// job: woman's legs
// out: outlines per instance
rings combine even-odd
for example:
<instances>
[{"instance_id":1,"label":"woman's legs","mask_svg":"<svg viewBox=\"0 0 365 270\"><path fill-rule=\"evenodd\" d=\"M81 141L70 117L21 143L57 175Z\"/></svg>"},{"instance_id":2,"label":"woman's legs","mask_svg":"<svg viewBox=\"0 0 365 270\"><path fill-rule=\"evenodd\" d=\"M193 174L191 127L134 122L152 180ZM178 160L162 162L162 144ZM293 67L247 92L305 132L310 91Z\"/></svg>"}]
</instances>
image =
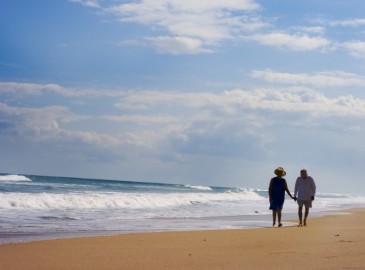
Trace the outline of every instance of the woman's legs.
<instances>
[{"instance_id":1,"label":"woman's legs","mask_svg":"<svg viewBox=\"0 0 365 270\"><path fill-rule=\"evenodd\" d=\"M282 226L281 219L282 213L282 209L278 209L276 210L272 210L273 222L273 226L275 226L276 222L276 216L278 219L278 227L281 227Z\"/></svg>"},{"instance_id":2,"label":"woman's legs","mask_svg":"<svg viewBox=\"0 0 365 270\"><path fill-rule=\"evenodd\" d=\"M277 211L276 210L272 210L273 224L274 227L276 223L276 219Z\"/></svg>"},{"instance_id":3,"label":"woman's legs","mask_svg":"<svg viewBox=\"0 0 365 270\"><path fill-rule=\"evenodd\" d=\"M282 209L278 209L277 211L278 219L278 227L281 227L282 226L281 219L282 213Z\"/></svg>"}]
</instances>

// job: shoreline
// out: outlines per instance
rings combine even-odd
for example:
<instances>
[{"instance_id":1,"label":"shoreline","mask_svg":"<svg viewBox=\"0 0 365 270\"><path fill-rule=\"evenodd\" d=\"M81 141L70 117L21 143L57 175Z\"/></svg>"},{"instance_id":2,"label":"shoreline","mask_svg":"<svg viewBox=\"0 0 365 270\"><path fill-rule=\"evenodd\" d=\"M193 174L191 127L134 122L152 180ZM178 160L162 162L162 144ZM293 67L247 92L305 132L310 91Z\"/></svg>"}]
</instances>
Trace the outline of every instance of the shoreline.
<instances>
[{"instance_id":1,"label":"shoreline","mask_svg":"<svg viewBox=\"0 0 365 270\"><path fill-rule=\"evenodd\" d=\"M0 245L0 268L12 270L21 269L147 269L155 270L170 269L210 269L348 269L363 269L365 262L363 251L365 247L365 230L363 226L365 219L365 209L361 208L338 211L342 213L351 213L346 215L338 214L309 218L307 227L288 226L253 229L216 230L198 231L161 232L126 234L111 236L72 238ZM293 222L285 219L284 222Z\"/></svg>"},{"instance_id":2,"label":"shoreline","mask_svg":"<svg viewBox=\"0 0 365 270\"><path fill-rule=\"evenodd\" d=\"M154 233L175 232L207 231L211 231L251 229L257 229L270 228L272 221L272 214L256 215L251 215L229 216L225 216L202 218L195 219L207 222L219 220L222 222L228 221L226 222L235 221L241 222L241 224L234 226L218 227L220 228L208 227L204 228L200 227L170 229L135 231L107 231L109 230L101 231L91 231L62 233L49 235L42 235L41 233L35 234L16 234L10 233L6 234L2 233L0 241L0 245L15 244L20 244L43 241L47 241L80 238L105 237L134 234ZM297 223L297 213L283 213L283 222L284 226L290 226ZM337 210L315 211L311 213L311 217L315 218L328 215L340 214L347 209L340 209L342 210ZM11 239L13 240L6 240Z\"/></svg>"}]
</instances>

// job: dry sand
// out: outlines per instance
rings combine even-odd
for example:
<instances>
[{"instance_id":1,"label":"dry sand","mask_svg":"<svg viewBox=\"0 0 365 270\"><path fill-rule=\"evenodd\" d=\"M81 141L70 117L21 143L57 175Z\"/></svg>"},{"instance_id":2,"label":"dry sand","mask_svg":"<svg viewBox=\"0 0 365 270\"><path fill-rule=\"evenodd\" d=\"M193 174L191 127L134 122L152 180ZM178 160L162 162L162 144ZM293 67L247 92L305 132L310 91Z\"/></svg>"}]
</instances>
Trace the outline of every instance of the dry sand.
<instances>
[{"instance_id":1,"label":"dry sand","mask_svg":"<svg viewBox=\"0 0 365 270\"><path fill-rule=\"evenodd\" d=\"M43 241L27 243L0 245L0 270L23 269L49 270L82 269L88 270L97 269L113 269L128 270L145 269L154 270L205 269L209 270L220 269L317 269L365 269L365 209L354 209L346 212L353 214L327 216L313 219L309 218L307 227L293 227L229 230L185 232L145 233L104 237L96 237Z\"/></svg>"}]
</instances>

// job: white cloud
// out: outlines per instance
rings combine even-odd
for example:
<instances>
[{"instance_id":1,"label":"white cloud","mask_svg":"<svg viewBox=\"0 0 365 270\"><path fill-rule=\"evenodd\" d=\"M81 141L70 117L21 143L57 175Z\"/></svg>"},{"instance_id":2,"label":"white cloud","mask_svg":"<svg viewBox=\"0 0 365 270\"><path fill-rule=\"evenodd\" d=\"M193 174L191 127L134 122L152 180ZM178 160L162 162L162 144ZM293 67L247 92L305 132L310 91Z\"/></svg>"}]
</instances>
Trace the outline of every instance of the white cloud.
<instances>
[{"instance_id":1,"label":"white cloud","mask_svg":"<svg viewBox=\"0 0 365 270\"><path fill-rule=\"evenodd\" d=\"M125 40L123 40L117 43L118 45L123 46L144 46L145 44L139 40L127 39Z\"/></svg>"},{"instance_id":2,"label":"white cloud","mask_svg":"<svg viewBox=\"0 0 365 270\"><path fill-rule=\"evenodd\" d=\"M326 32L326 28L322 26L304 26L300 27L294 27L293 29L298 31L301 32L314 34L318 34L321 35L325 33Z\"/></svg>"},{"instance_id":3,"label":"white cloud","mask_svg":"<svg viewBox=\"0 0 365 270\"><path fill-rule=\"evenodd\" d=\"M70 90L60 86L56 84L42 84L28 83L6 82L0 82L0 93L15 93L22 94L39 95L45 92L53 92L64 95L74 95L73 91L70 91Z\"/></svg>"},{"instance_id":4,"label":"white cloud","mask_svg":"<svg viewBox=\"0 0 365 270\"><path fill-rule=\"evenodd\" d=\"M59 106L52 106L40 108L24 108L12 107L2 103L0 103L0 114L4 120L1 122L6 123L7 128L1 132L4 134L9 133L16 137L20 136L29 140L38 142L47 141L78 141L105 147L118 144L118 140L111 136L105 134L101 134L91 131L70 130L60 127L63 124L77 121L84 120L86 116L79 116L69 112L67 108Z\"/></svg>"},{"instance_id":5,"label":"white cloud","mask_svg":"<svg viewBox=\"0 0 365 270\"><path fill-rule=\"evenodd\" d=\"M215 93L200 93L195 92L185 93L152 91L130 92L116 105L124 112L133 112L133 108L143 108L139 115L124 115L120 118L108 119L113 121L118 119L123 122L129 119L135 124L156 124L159 128L154 132L150 134L151 149L158 149L171 160L178 157L183 159L185 155L227 156L232 157L238 156L253 159L262 155L268 155L267 151L272 143L283 138L271 129L279 125L283 126L283 130L292 128L299 129L305 129L309 127L319 129L327 123L333 122L332 128L342 130L344 123L357 122L360 117L365 117L365 100L356 98L351 95L341 96L331 98L313 90L293 88L268 88L249 91L240 89ZM164 116L154 115L155 110L161 110L165 112ZM154 129L150 125L148 129Z\"/></svg>"},{"instance_id":6,"label":"white cloud","mask_svg":"<svg viewBox=\"0 0 365 270\"><path fill-rule=\"evenodd\" d=\"M118 94L119 101L111 111L112 103L106 111L92 112L88 115L78 115L72 111L72 107L50 106L38 108L14 107L0 102L0 138L3 145L32 145L29 155L57 151L57 160L67 164L71 162L81 166L88 164L96 170L103 164L113 165L118 173L122 167L131 172L130 176L136 177L136 173L152 181L151 176L161 180L161 173L170 168L172 173L168 177L175 175L177 170L183 171L187 170L187 177L192 177L191 170L186 169L186 164L190 164L194 171L199 169L202 161L209 160L209 166L220 167L223 162L232 163L258 162L271 164L283 160L290 163L295 154L291 149L301 146L306 147L305 152L308 156L320 147L326 151L319 151L317 158L332 162L324 157L336 152L342 141L349 136L362 137L365 125L359 120L365 117L365 100L349 95L330 97L312 90L296 87L290 88L282 87L250 90L239 89L214 93L202 92L128 91ZM360 151L357 143L361 139L349 141L346 147L347 152ZM99 103L101 95L86 96L89 106ZM47 101L47 95L39 94L39 105ZM208 177L212 176L205 170L200 170L201 175ZM72 96L73 100L83 100L83 96ZM289 151L280 151L284 142ZM114 98L102 102L117 102ZM298 79L289 76L289 81ZM104 97L110 97L108 90ZM147 168L154 169L154 175ZM60 96L64 92L57 92ZM23 91L17 87L18 92Z\"/></svg>"},{"instance_id":7,"label":"white cloud","mask_svg":"<svg viewBox=\"0 0 365 270\"><path fill-rule=\"evenodd\" d=\"M328 40L319 36L310 36L306 34L290 34L284 33L275 32L267 34L256 34L245 38L256 41L263 45L272 46L276 47L283 48L295 51L304 51L319 50L323 50L328 49L331 44L332 43Z\"/></svg>"},{"instance_id":8,"label":"white cloud","mask_svg":"<svg viewBox=\"0 0 365 270\"><path fill-rule=\"evenodd\" d=\"M176 116L168 115L144 115L140 114L142 115L109 115L101 116L100 119L108 121L117 122L137 123L140 124L163 124L176 123L182 120L180 118Z\"/></svg>"},{"instance_id":9,"label":"white cloud","mask_svg":"<svg viewBox=\"0 0 365 270\"><path fill-rule=\"evenodd\" d=\"M203 92L183 92L185 93L173 92L147 91L138 92L130 91L121 99L122 100L114 105L121 110L147 110L162 106L170 107L175 109L181 106L187 108L203 109L206 106L214 106L227 113L231 112L231 105L229 101L225 99L226 97L221 95Z\"/></svg>"},{"instance_id":10,"label":"white cloud","mask_svg":"<svg viewBox=\"0 0 365 270\"><path fill-rule=\"evenodd\" d=\"M252 0L244 0L212 1L208 0L196 1L190 0L186 1L174 0L144 0L140 2L131 2L104 8L106 12L114 14L123 22L129 22L147 25L154 29L167 32L164 38L168 38L172 40L183 38L190 38L193 40L200 40L200 52L205 52L212 45L214 45L223 40L233 38L238 33L245 31L252 31L268 26L262 20L248 12L260 9L259 4ZM167 54L170 50L163 50ZM176 55L176 50L171 52ZM178 53L184 53L184 50Z\"/></svg>"},{"instance_id":11,"label":"white cloud","mask_svg":"<svg viewBox=\"0 0 365 270\"><path fill-rule=\"evenodd\" d=\"M68 122L72 118L71 114L68 112L66 108L58 106L51 106L43 108L24 108L12 107L2 103L0 103L0 111L2 118L3 123L6 123L7 130L13 132L26 136L34 140L46 140L52 138L59 138L57 135L59 128L58 122L63 120Z\"/></svg>"},{"instance_id":12,"label":"white cloud","mask_svg":"<svg viewBox=\"0 0 365 270\"><path fill-rule=\"evenodd\" d=\"M78 3L85 6L95 8L99 8L100 6L100 1L96 0L69 0L72 2Z\"/></svg>"},{"instance_id":13,"label":"white cloud","mask_svg":"<svg viewBox=\"0 0 365 270\"><path fill-rule=\"evenodd\" d=\"M42 95L48 93L55 93L67 97L78 97L87 96L98 97L102 96L107 97L119 97L125 95L122 91L106 89L98 89L76 88L69 88L65 87L55 84L45 84L29 83L7 82L0 82L0 94L17 94L17 96L28 95Z\"/></svg>"},{"instance_id":14,"label":"white cloud","mask_svg":"<svg viewBox=\"0 0 365 270\"><path fill-rule=\"evenodd\" d=\"M228 10L226 11L233 10L233 11L240 10L247 11L252 10L256 10L260 8L260 5L256 1L252 0L215 0L217 1L203 0L199 1L191 0L182 1L178 0L168 0L164 2L169 4L177 10L194 11L198 13L214 10L220 11L221 10ZM146 3L151 1L145 0Z\"/></svg>"},{"instance_id":15,"label":"white cloud","mask_svg":"<svg viewBox=\"0 0 365 270\"><path fill-rule=\"evenodd\" d=\"M355 18L357 19L340 20L334 21L330 21L329 24L331 26L338 26L349 27L353 27L364 26L365 24L365 19L359 18Z\"/></svg>"},{"instance_id":16,"label":"white cloud","mask_svg":"<svg viewBox=\"0 0 365 270\"><path fill-rule=\"evenodd\" d=\"M365 115L365 100L356 98L351 95L331 98L309 89L283 88L281 89L258 89L254 91L234 90L223 92L219 94L209 93L190 93L156 92L151 91L143 92L131 92L122 99L117 105L120 109L144 108L144 110L152 110L157 107L170 106L175 109L179 107L199 109L203 109L210 112L212 116L221 116L228 115L231 117L241 117L242 111L260 109L271 111L307 112L310 116L313 112L317 115L326 116L340 115L345 116L356 116Z\"/></svg>"},{"instance_id":17,"label":"white cloud","mask_svg":"<svg viewBox=\"0 0 365 270\"><path fill-rule=\"evenodd\" d=\"M356 74L336 71L334 72L320 72L311 74L301 73L291 73L277 72L270 70L256 70L251 73L251 77L261 79L270 82L299 85L308 85L316 87L351 87L355 86L360 87L365 87L365 77L360 76Z\"/></svg>"},{"instance_id":18,"label":"white cloud","mask_svg":"<svg viewBox=\"0 0 365 270\"><path fill-rule=\"evenodd\" d=\"M350 95L334 98L326 97L322 93L303 87L297 87L291 88L276 88L249 90L232 90L219 93L199 92L144 91L99 91L91 89L79 89L77 96L80 100L85 95L90 103L92 99L103 97L121 98L114 105L117 109L131 111L142 111L144 116L148 112L152 117L147 121L154 122L173 122L175 111L190 109L190 115L210 112L210 116L219 116L241 114L241 110L248 109L284 110L303 111L303 102L309 108L308 112L315 110L319 113L328 112L346 115L357 115L363 111L364 100L356 98ZM356 86L363 87L365 83L365 78L356 74L341 72L321 72L312 74L300 73L286 73L267 70L256 70L251 73L251 77L262 79L271 82L306 86L323 87L347 87ZM63 107L53 106L37 109L16 109L3 104L2 110L10 112L14 115L35 116L42 120L42 113L48 119L57 119L58 124L61 118L63 123L73 121L83 120L86 116L79 118ZM21 83L0 83L0 94L5 87L6 91L17 95L35 93L40 96L53 88L57 94L69 96L73 93L74 89L51 84L44 85ZM157 115L152 112L164 107L169 114ZM121 120L126 117L115 116L114 120ZM349 102L343 100L351 100L351 107ZM108 119L113 120L109 114ZM99 93L94 95L89 93Z\"/></svg>"},{"instance_id":19,"label":"white cloud","mask_svg":"<svg viewBox=\"0 0 365 270\"><path fill-rule=\"evenodd\" d=\"M158 53L165 54L171 54L175 55L184 54L195 54L211 52L211 50L205 49L203 47L203 42L199 39L187 37L172 37L164 36L166 37L161 37L149 38L152 42Z\"/></svg>"},{"instance_id":20,"label":"white cloud","mask_svg":"<svg viewBox=\"0 0 365 270\"><path fill-rule=\"evenodd\" d=\"M69 149L76 145L84 149L92 149L103 152L107 151L116 159L125 157L138 160L138 157L157 159L182 160L185 155L244 156L256 157L265 154L265 145L270 144L278 138L269 130L277 124L297 127L320 126L333 120L337 128L342 128L340 117L346 122L365 116L365 100L349 95L330 97L315 91L303 88L286 88L282 87L250 90L237 89L217 93L201 92L130 91L120 93L118 103L114 105L121 112L93 115L77 115L68 108L59 106L50 106L39 108L27 108L15 107L0 103L0 137L4 140L26 141L39 144L50 143L58 145L67 145ZM289 73L286 82L306 82L311 80L310 76L298 77ZM98 102L100 96L88 96L88 103ZM268 76L270 72L258 74L258 78ZM356 134L361 133L361 128L357 123ZM104 96L110 97L107 91ZM39 95L40 100L45 96ZM67 92L67 88L60 87ZM20 87L15 91L22 91ZM63 95L63 91L56 93ZM272 74L274 77L281 74ZM75 99L84 98L80 96Z\"/></svg>"},{"instance_id":21,"label":"white cloud","mask_svg":"<svg viewBox=\"0 0 365 270\"><path fill-rule=\"evenodd\" d=\"M262 9L260 4L254 0L234 0L220 1L203 0L199 1L191 0L184 1L178 0L143 0L139 1L127 0L122 3L92 0L69 0L77 3L102 10L104 14L114 14L122 23L133 23L145 25L155 32L156 36L152 34L140 40L134 38L121 41L118 45L141 46L152 46L158 53L178 55L183 54L197 54L211 52L218 48L220 43L225 40L232 40L237 39L254 41L264 45L300 52L337 50L341 47L347 50L353 57L364 57L365 51L363 41L338 42L329 40L323 36L329 27L357 27L365 25L365 18L355 18L344 20L334 20L314 19L310 22L318 24L314 26L289 26L285 29L272 30L271 34L261 30L275 29L275 26L267 22L271 18L264 19L258 14Z\"/></svg>"},{"instance_id":22,"label":"white cloud","mask_svg":"<svg viewBox=\"0 0 365 270\"><path fill-rule=\"evenodd\" d=\"M259 89L253 92L247 92L239 90L230 92L234 99L240 102L240 106L247 107L254 109L264 109L270 111L306 112L309 117L315 116L322 117L333 117L334 115L349 116L358 116L365 115L365 100L356 98L351 95L345 96L341 96L334 98L327 97L321 93L309 90L291 89Z\"/></svg>"},{"instance_id":23,"label":"white cloud","mask_svg":"<svg viewBox=\"0 0 365 270\"><path fill-rule=\"evenodd\" d=\"M207 0L203 0L199 1L191 0L182 1L178 0L143 0L139 2L131 2L113 6L106 9L107 10L121 16L122 20L138 21L136 22L158 23L162 22L164 18L159 18L158 15L177 15L175 16L190 14L199 14L213 12L217 12L218 14L223 11L229 12L230 11L251 11L260 9L260 5L254 0L219 0L215 1Z\"/></svg>"},{"instance_id":24,"label":"white cloud","mask_svg":"<svg viewBox=\"0 0 365 270\"><path fill-rule=\"evenodd\" d=\"M343 47L353 56L355 57L364 58L365 56L365 41L349 41L351 42L347 42L343 43Z\"/></svg>"}]
</instances>

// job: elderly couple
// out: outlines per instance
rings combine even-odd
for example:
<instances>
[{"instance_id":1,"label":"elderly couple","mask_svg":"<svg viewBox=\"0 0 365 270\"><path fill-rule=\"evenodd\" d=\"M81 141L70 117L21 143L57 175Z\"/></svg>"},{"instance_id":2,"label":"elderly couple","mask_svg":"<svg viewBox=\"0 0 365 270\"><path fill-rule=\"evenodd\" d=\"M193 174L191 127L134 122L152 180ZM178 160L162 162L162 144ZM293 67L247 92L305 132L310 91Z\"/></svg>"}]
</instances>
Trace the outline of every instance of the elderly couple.
<instances>
[{"instance_id":1,"label":"elderly couple","mask_svg":"<svg viewBox=\"0 0 365 270\"><path fill-rule=\"evenodd\" d=\"M307 219L309 212L309 210L312 206L312 202L314 198L316 190L316 186L314 181L312 177L308 175L306 170L304 169L300 171L300 177L297 178L294 191L294 196L292 196L288 188L286 180L282 177L286 175L285 171L282 167L278 167L274 172L276 177L272 178L270 182L269 189L269 193L270 209L273 213L273 227L276 223L276 217L278 220L278 227L282 227L281 218L281 214L285 198L285 192L287 192L290 197L296 201L297 201L298 205L299 226L307 226ZM305 208L304 221L303 218L303 205Z\"/></svg>"}]
</instances>

